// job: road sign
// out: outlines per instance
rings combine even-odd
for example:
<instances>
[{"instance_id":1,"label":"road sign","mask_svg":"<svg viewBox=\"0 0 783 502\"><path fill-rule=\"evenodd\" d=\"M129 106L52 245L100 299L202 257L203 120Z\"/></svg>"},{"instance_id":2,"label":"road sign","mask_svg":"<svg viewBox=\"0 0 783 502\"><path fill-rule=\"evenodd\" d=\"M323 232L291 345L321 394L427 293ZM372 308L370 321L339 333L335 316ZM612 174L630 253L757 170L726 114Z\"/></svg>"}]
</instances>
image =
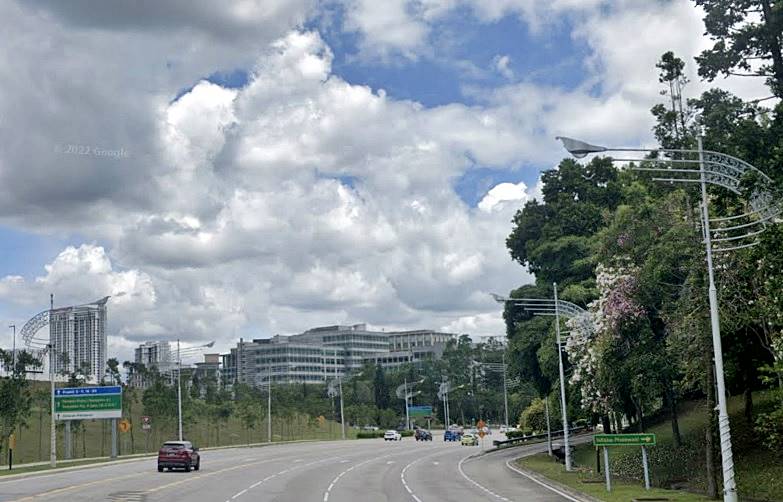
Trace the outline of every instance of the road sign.
<instances>
[{"instance_id":1,"label":"road sign","mask_svg":"<svg viewBox=\"0 0 783 502\"><path fill-rule=\"evenodd\" d=\"M120 432L126 433L130 430L131 426L130 422L126 419L122 419L118 424Z\"/></svg>"},{"instance_id":2,"label":"road sign","mask_svg":"<svg viewBox=\"0 0 783 502\"><path fill-rule=\"evenodd\" d=\"M479 420L477 424L478 433L482 440L485 435L484 428L486 424L483 420Z\"/></svg>"},{"instance_id":3,"label":"road sign","mask_svg":"<svg viewBox=\"0 0 783 502\"><path fill-rule=\"evenodd\" d=\"M618 446L652 446L656 445L656 435L652 433L639 433L637 434L597 434L593 436L594 446L601 446L605 447Z\"/></svg>"},{"instance_id":4,"label":"road sign","mask_svg":"<svg viewBox=\"0 0 783 502\"><path fill-rule=\"evenodd\" d=\"M142 416L141 418L142 424L142 428L143 430L147 430L151 429L151 420L149 416Z\"/></svg>"},{"instance_id":5,"label":"road sign","mask_svg":"<svg viewBox=\"0 0 783 502\"><path fill-rule=\"evenodd\" d=\"M409 406L408 409L409 416L412 418L417 417L425 417L423 418L431 417L433 414L432 410L432 406Z\"/></svg>"},{"instance_id":6,"label":"road sign","mask_svg":"<svg viewBox=\"0 0 783 502\"><path fill-rule=\"evenodd\" d=\"M122 412L122 390L120 386L106 386L102 387L86 387L64 388L55 389L54 399L55 403L55 420L63 420L103 419L112 418L121 418Z\"/></svg>"}]
</instances>

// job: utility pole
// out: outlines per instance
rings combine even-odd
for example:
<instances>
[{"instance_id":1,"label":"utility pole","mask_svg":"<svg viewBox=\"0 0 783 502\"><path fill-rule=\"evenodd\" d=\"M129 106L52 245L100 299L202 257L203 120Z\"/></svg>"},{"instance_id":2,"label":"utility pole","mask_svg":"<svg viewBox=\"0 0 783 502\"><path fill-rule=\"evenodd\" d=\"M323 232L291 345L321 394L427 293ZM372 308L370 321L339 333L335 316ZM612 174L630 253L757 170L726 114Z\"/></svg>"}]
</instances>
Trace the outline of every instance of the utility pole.
<instances>
[{"instance_id":1,"label":"utility pole","mask_svg":"<svg viewBox=\"0 0 783 502\"><path fill-rule=\"evenodd\" d=\"M551 430L549 410L548 402L549 396L547 395L544 400L545 405L545 409L547 428L547 437L548 453L551 458L552 455L552 449Z\"/></svg>"},{"instance_id":2,"label":"utility pole","mask_svg":"<svg viewBox=\"0 0 783 502\"><path fill-rule=\"evenodd\" d=\"M565 465L566 471L572 471L572 462L569 444L569 426L566 407L565 380L563 363L559 316L559 308L557 284L553 282L554 295L555 313L556 340L558 351L559 373L560 380L561 400L563 427L563 434L565 454Z\"/></svg>"},{"instance_id":3,"label":"utility pole","mask_svg":"<svg viewBox=\"0 0 783 502\"><path fill-rule=\"evenodd\" d=\"M405 404L406 426L406 430L410 430L410 424L408 400L408 396L407 377L404 377L404 392Z\"/></svg>"}]
</instances>

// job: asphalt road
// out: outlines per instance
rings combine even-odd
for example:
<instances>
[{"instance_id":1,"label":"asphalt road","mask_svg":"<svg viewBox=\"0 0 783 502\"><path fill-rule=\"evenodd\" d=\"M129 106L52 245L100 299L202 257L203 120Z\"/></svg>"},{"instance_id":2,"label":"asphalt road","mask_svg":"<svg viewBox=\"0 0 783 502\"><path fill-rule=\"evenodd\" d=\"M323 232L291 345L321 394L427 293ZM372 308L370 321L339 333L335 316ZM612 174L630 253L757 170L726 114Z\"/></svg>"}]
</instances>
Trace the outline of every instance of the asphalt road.
<instances>
[{"instance_id":1,"label":"asphalt road","mask_svg":"<svg viewBox=\"0 0 783 502\"><path fill-rule=\"evenodd\" d=\"M238 502L249 501L330 502L398 501L404 502L455 501L555 501L570 500L565 494L555 493L509 468L506 462L524 454L542 450L543 445L522 447L470 458L483 447L470 447L444 441L437 434L432 442L417 442L411 437L399 442L386 442L381 439L275 445L266 447L202 451L201 471L186 473L181 471L157 473L155 459L141 459L121 464L105 465L71 471L4 480L0 479L0 501L139 501ZM491 437L484 440L484 448L490 448Z\"/></svg>"}]
</instances>

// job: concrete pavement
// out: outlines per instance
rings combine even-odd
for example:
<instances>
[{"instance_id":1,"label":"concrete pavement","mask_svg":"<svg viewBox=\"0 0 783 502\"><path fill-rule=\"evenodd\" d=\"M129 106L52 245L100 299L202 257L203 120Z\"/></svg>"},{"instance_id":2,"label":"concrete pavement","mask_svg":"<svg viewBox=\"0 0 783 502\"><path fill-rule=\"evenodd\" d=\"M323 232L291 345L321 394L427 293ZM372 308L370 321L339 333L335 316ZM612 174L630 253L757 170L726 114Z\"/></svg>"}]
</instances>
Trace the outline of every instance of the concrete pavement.
<instances>
[{"instance_id":1,"label":"concrete pavement","mask_svg":"<svg viewBox=\"0 0 783 502\"><path fill-rule=\"evenodd\" d=\"M507 460L544 448L540 444L520 447L471 458L481 448L443 442L437 434L432 442L417 442L411 437L395 443L378 439L275 445L261 448L243 448L202 452L202 466L199 472L156 472L156 459L141 459L120 464L96 466L87 469L4 480L0 480L0 501L140 501L236 502L261 500L289 502L388 501L532 501L574 500L564 493L557 493L510 469L506 464Z\"/></svg>"}]
</instances>

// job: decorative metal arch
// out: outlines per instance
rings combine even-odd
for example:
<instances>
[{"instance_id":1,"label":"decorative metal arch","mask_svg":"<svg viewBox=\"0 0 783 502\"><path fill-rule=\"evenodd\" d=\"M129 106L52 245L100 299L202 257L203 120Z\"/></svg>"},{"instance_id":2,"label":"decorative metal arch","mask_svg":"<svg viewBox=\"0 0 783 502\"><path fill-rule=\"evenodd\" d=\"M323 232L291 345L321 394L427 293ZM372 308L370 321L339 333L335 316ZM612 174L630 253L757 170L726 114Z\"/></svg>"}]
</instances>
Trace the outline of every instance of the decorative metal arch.
<instances>
[{"instance_id":1,"label":"decorative metal arch","mask_svg":"<svg viewBox=\"0 0 783 502\"><path fill-rule=\"evenodd\" d=\"M44 354L47 352L49 340L48 336L44 339L37 334L41 329L49 325L50 317L50 310L46 310L37 314L25 323L21 330L20 334L26 347L31 350L40 351Z\"/></svg>"},{"instance_id":2,"label":"decorative metal arch","mask_svg":"<svg viewBox=\"0 0 783 502\"><path fill-rule=\"evenodd\" d=\"M555 303L555 299L527 298L510 298L490 293L494 300L499 303L510 303L520 306L525 310L534 315L555 316L556 314L573 320L579 324L579 326L587 332L593 332L593 326L588 311L577 305L571 302L559 299Z\"/></svg>"}]
</instances>

